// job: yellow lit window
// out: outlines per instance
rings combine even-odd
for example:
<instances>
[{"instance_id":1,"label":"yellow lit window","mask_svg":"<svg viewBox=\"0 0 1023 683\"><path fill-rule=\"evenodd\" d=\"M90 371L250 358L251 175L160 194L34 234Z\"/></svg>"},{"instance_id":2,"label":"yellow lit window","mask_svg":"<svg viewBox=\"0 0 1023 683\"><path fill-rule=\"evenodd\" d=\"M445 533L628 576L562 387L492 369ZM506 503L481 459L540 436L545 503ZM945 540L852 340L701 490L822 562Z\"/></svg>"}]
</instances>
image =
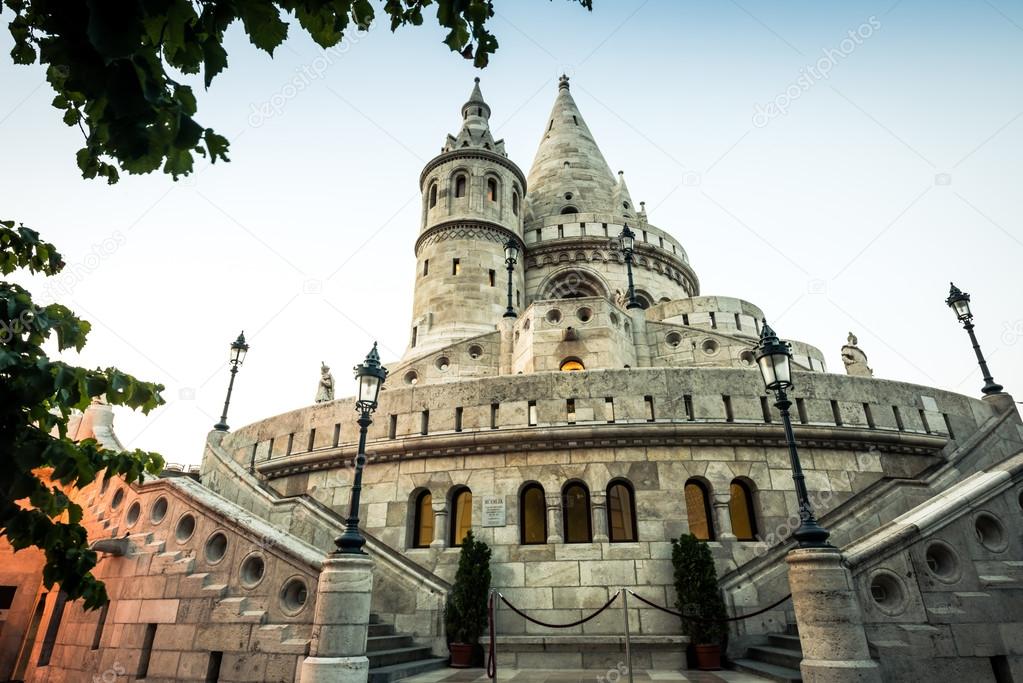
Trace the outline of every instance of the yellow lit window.
<instances>
[{"instance_id":1,"label":"yellow lit window","mask_svg":"<svg viewBox=\"0 0 1023 683\"><path fill-rule=\"evenodd\" d=\"M560 369L562 371L568 372L571 371L579 371L586 370L582 362L576 359L568 359L561 364Z\"/></svg>"},{"instance_id":2,"label":"yellow lit window","mask_svg":"<svg viewBox=\"0 0 1023 683\"><path fill-rule=\"evenodd\" d=\"M472 493L467 489L463 489L454 496L453 501L454 514L453 518L451 546L461 546L466 534L472 529Z\"/></svg>"}]
</instances>

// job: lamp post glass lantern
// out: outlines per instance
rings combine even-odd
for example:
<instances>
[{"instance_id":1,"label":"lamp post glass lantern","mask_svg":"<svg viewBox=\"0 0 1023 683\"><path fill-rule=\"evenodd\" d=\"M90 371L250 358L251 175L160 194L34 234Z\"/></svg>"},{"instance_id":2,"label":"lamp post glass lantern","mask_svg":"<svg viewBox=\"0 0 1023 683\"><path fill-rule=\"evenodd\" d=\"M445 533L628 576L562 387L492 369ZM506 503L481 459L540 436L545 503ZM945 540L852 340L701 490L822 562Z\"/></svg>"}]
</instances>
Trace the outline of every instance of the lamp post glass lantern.
<instances>
[{"instance_id":1,"label":"lamp post glass lantern","mask_svg":"<svg viewBox=\"0 0 1023 683\"><path fill-rule=\"evenodd\" d=\"M516 318L517 316L513 307L512 288L513 269L517 262L519 254L519 244L513 236L506 243L504 248L505 252L505 258L508 276L507 281L507 307L503 317Z\"/></svg>"},{"instance_id":2,"label":"lamp post glass lantern","mask_svg":"<svg viewBox=\"0 0 1023 683\"><path fill-rule=\"evenodd\" d=\"M371 416L378 404L379 393L389 372L381 365L376 341L363 363L354 368L354 373L358 386L358 394L356 400L356 409L359 413L358 424L360 428L358 448L355 460L355 471L350 499L349 512L343 534L334 541L339 554L365 554L362 548L366 542L359 529L359 506L361 494L363 472L366 461L365 448L368 428L372 423Z\"/></svg>"},{"instance_id":3,"label":"lamp post glass lantern","mask_svg":"<svg viewBox=\"0 0 1023 683\"><path fill-rule=\"evenodd\" d=\"M831 547L827 540L830 533L817 522L809 498L792 427L790 413L791 401L787 398L786 389L792 388L791 363L791 349L788 342L781 341L771 327L763 320L760 341L755 350L755 357L766 388L775 394L775 405L781 414L799 510L800 526L792 533L800 548L818 548Z\"/></svg>"},{"instance_id":4,"label":"lamp post glass lantern","mask_svg":"<svg viewBox=\"0 0 1023 683\"><path fill-rule=\"evenodd\" d=\"M223 410L220 420L213 428L218 431L228 431L227 416L235 378L239 368L243 363L249 348L242 331L234 342L230 345L229 356L230 370L231 376Z\"/></svg>"},{"instance_id":5,"label":"lamp post glass lantern","mask_svg":"<svg viewBox=\"0 0 1023 683\"><path fill-rule=\"evenodd\" d=\"M635 233L625 224L619 236L619 239L626 263L628 281L627 300L628 302L626 308L631 309L642 308L635 295L635 290L632 267L635 244Z\"/></svg>"},{"instance_id":6,"label":"lamp post glass lantern","mask_svg":"<svg viewBox=\"0 0 1023 683\"><path fill-rule=\"evenodd\" d=\"M970 295L956 287L954 283L950 283L950 290L949 295L946 299L946 303L954 312L968 334L975 352L984 380L982 391L986 396L1003 392L1003 387L994 381L980 347L974 331L974 326L972 322L973 315L970 309Z\"/></svg>"}]
</instances>

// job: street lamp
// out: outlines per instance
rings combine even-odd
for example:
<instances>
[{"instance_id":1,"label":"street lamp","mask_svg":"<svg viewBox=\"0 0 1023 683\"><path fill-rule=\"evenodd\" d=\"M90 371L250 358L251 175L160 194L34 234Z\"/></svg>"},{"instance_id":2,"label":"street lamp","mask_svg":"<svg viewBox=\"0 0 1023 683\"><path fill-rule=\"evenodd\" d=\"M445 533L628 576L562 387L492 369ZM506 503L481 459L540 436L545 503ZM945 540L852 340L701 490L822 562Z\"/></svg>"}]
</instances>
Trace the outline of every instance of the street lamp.
<instances>
[{"instance_id":1,"label":"street lamp","mask_svg":"<svg viewBox=\"0 0 1023 683\"><path fill-rule=\"evenodd\" d=\"M626 308L630 309L643 308L636 299L632 268L635 240L635 233L625 224L619 236L622 250L624 254L627 268L628 282L628 287L627 294L628 302Z\"/></svg>"},{"instance_id":2,"label":"street lamp","mask_svg":"<svg viewBox=\"0 0 1023 683\"><path fill-rule=\"evenodd\" d=\"M516 318L517 316L513 308L512 289L512 283L513 269L518 260L519 252L518 241L513 237L506 242L504 249L505 251L505 260L508 272L507 293L507 308L503 317Z\"/></svg>"},{"instance_id":3,"label":"street lamp","mask_svg":"<svg viewBox=\"0 0 1023 683\"><path fill-rule=\"evenodd\" d=\"M973 317L969 304L970 300L970 295L958 289L954 284L950 282L950 292L945 303L952 309L968 334L972 343L978 362L982 371L985 384L981 391L986 395L997 394L1003 392L1003 386L994 382L974 332Z\"/></svg>"},{"instance_id":4,"label":"street lamp","mask_svg":"<svg viewBox=\"0 0 1023 683\"><path fill-rule=\"evenodd\" d=\"M792 386L790 345L780 340L764 319L759 344L755 350L755 356L767 390L774 392L776 400L775 405L779 410L782 418L799 508L800 526L792 533L801 548L816 548L831 547L827 542L830 532L818 524L810 502L792 428L789 410L791 404L785 391Z\"/></svg>"},{"instance_id":5,"label":"street lamp","mask_svg":"<svg viewBox=\"0 0 1023 683\"><path fill-rule=\"evenodd\" d=\"M356 410L361 412L357 422L360 428L359 444L355 462L355 471L345 532L335 540L338 554L365 554L362 548L366 541L359 531L359 506L362 484L362 476L366 461L365 447L368 428L372 423L371 415L377 408L379 393L389 371L381 366L376 341L363 363L354 368L355 377L358 383L358 395L356 401Z\"/></svg>"},{"instance_id":6,"label":"street lamp","mask_svg":"<svg viewBox=\"0 0 1023 683\"><path fill-rule=\"evenodd\" d=\"M242 365L249 348L242 331L236 340L231 344L230 349L229 362L231 366L230 371L231 375L222 415L219 422L214 427L215 430L225 432L229 430L227 419L229 404L233 390L233 386L238 369Z\"/></svg>"}]
</instances>

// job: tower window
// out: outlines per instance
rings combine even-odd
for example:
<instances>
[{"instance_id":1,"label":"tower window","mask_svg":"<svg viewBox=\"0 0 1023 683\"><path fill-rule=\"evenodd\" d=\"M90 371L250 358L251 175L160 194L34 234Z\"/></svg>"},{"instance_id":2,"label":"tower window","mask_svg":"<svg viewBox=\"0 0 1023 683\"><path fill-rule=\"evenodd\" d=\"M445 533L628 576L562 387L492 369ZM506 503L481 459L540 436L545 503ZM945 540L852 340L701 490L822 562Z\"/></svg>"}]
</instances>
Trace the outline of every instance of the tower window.
<instances>
[{"instance_id":1,"label":"tower window","mask_svg":"<svg viewBox=\"0 0 1023 683\"><path fill-rule=\"evenodd\" d=\"M525 545L532 544L543 544L547 542L546 497L543 489L538 483L530 483L522 491L520 498L520 525L521 543Z\"/></svg>"},{"instance_id":2,"label":"tower window","mask_svg":"<svg viewBox=\"0 0 1023 683\"><path fill-rule=\"evenodd\" d=\"M584 364L578 358L568 358L563 361L560 366L560 371L565 372L580 371L585 370Z\"/></svg>"},{"instance_id":3,"label":"tower window","mask_svg":"<svg viewBox=\"0 0 1023 683\"><path fill-rule=\"evenodd\" d=\"M432 506L432 497L430 491L422 491L416 498L414 509L413 530L413 540L412 547L417 548L428 548L434 537L434 516Z\"/></svg>"},{"instance_id":4,"label":"tower window","mask_svg":"<svg viewBox=\"0 0 1023 683\"><path fill-rule=\"evenodd\" d=\"M592 532L589 491L582 483L574 482L565 486L562 492L562 501L564 525L564 539L566 543L587 543L592 542Z\"/></svg>"},{"instance_id":5,"label":"tower window","mask_svg":"<svg viewBox=\"0 0 1023 683\"><path fill-rule=\"evenodd\" d=\"M573 120L574 124L578 126L578 120L577 116L573 115Z\"/></svg>"},{"instance_id":6,"label":"tower window","mask_svg":"<svg viewBox=\"0 0 1023 683\"><path fill-rule=\"evenodd\" d=\"M422 274L424 277L428 275L429 271L429 259L425 259L423 265L423 272Z\"/></svg>"},{"instance_id":7,"label":"tower window","mask_svg":"<svg viewBox=\"0 0 1023 683\"><path fill-rule=\"evenodd\" d=\"M496 272L493 268L488 271L489 279L489 285L494 288L496 281Z\"/></svg>"},{"instance_id":8,"label":"tower window","mask_svg":"<svg viewBox=\"0 0 1023 683\"><path fill-rule=\"evenodd\" d=\"M610 542L634 542L638 539L635 509L634 495L631 485L623 480L617 480L609 485L607 492L607 509L609 538Z\"/></svg>"},{"instance_id":9,"label":"tower window","mask_svg":"<svg viewBox=\"0 0 1023 683\"><path fill-rule=\"evenodd\" d=\"M709 499L709 493L706 487L699 479L689 479L684 486L684 496L686 505L689 528L689 532L701 541L714 540L714 531L712 521L712 516Z\"/></svg>"},{"instance_id":10,"label":"tower window","mask_svg":"<svg viewBox=\"0 0 1023 683\"><path fill-rule=\"evenodd\" d=\"M487 179L487 199L492 202L496 202L498 197L498 186L496 180L492 179Z\"/></svg>"},{"instance_id":11,"label":"tower window","mask_svg":"<svg viewBox=\"0 0 1023 683\"><path fill-rule=\"evenodd\" d=\"M415 347L417 343L418 327L414 326L412 329L411 342L411 347Z\"/></svg>"},{"instance_id":12,"label":"tower window","mask_svg":"<svg viewBox=\"0 0 1023 683\"><path fill-rule=\"evenodd\" d=\"M431 186L429 190L429 207L432 208L436 206L437 200L437 186L434 182Z\"/></svg>"},{"instance_id":13,"label":"tower window","mask_svg":"<svg viewBox=\"0 0 1023 683\"><path fill-rule=\"evenodd\" d=\"M750 487L744 480L734 479L730 485L729 513L733 532L739 541L752 541L757 540L757 527L754 512L753 496Z\"/></svg>"},{"instance_id":14,"label":"tower window","mask_svg":"<svg viewBox=\"0 0 1023 683\"><path fill-rule=\"evenodd\" d=\"M451 529L450 545L454 547L460 547L466 535L472 528L472 495L470 489L462 487L451 497L453 511Z\"/></svg>"},{"instance_id":15,"label":"tower window","mask_svg":"<svg viewBox=\"0 0 1023 683\"><path fill-rule=\"evenodd\" d=\"M519 211L519 197L517 192L512 194L512 209L513 215L518 215Z\"/></svg>"},{"instance_id":16,"label":"tower window","mask_svg":"<svg viewBox=\"0 0 1023 683\"><path fill-rule=\"evenodd\" d=\"M467 179L465 175L458 175L455 180L455 198L462 198L466 196L466 187Z\"/></svg>"},{"instance_id":17,"label":"tower window","mask_svg":"<svg viewBox=\"0 0 1023 683\"><path fill-rule=\"evenodd\" d=\"M460 275L460 259L456 258L452 260L452 275Z\"/></svg>"}]
</instances>

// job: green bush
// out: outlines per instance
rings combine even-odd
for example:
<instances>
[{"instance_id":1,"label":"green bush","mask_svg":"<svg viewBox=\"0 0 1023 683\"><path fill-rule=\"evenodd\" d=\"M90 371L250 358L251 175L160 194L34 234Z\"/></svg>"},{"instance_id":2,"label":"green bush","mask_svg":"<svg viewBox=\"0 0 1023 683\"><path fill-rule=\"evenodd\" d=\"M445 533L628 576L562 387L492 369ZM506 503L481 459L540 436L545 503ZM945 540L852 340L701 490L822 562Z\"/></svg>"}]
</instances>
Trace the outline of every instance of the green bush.
<instances>
[{"instance_id":1,"label":"green bush","mask_svg":"<svg viewBox=\"0 0 1023 683\"><path fill-rule=\"evenodd\" d=\"M691 645L721 645L727 633L727 625L721 621L727 616L723 599L718 586L715 565L708 545L689 534L685 534L672 542L672 561L674 569L674 583L677 594L676 607L686 617L695 617L702 621L686 618L682 618L683 632L690 637ZM711 623L701 620L718 620Z\"/></svg>"},{"instance_id":2,"label":"green bush","mask_svg":"<svg viewBox=\"0 0 1023 683\"><path fill-rule=\"evenodd\" d=\"M470 530L466 535L461 548L461 553L452 591L449 596L445 612L446 629L448 642L471 644L475 645L488 627L487 603L491 580L490 560L491 551L485 542L477 541Z\"/></svg>"}]
</instances>

